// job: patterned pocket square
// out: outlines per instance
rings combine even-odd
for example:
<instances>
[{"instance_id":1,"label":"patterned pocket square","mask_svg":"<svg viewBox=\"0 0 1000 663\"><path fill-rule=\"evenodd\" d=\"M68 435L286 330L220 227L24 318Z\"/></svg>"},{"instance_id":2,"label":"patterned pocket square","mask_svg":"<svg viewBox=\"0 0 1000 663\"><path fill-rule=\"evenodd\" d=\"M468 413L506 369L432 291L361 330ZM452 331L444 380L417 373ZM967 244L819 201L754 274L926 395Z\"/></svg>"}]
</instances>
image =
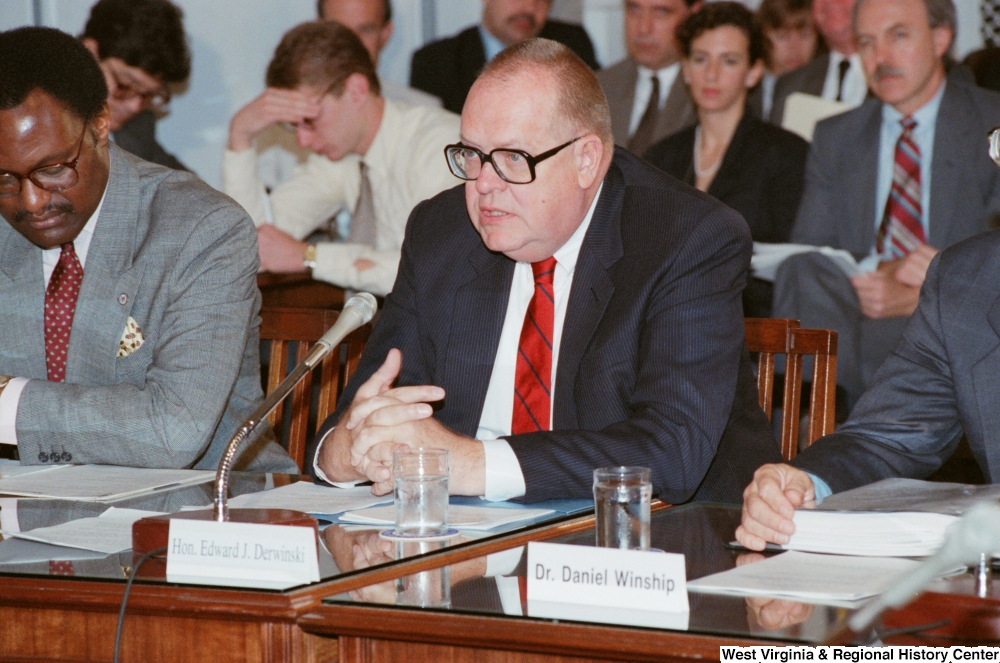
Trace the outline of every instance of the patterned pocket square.
<instances>
[{"instance_id":1,"label":"patterned pocket square","mask_svg":"<svg viewBox=\"0 0 1000 663\"><path fill-rule=\"evenodd\" d=\"M128 356L140 348L144 342L144 339L140 328L133 318L129 317L120 341L117 357L122 358Z\"/></svg>"}]
</instances>

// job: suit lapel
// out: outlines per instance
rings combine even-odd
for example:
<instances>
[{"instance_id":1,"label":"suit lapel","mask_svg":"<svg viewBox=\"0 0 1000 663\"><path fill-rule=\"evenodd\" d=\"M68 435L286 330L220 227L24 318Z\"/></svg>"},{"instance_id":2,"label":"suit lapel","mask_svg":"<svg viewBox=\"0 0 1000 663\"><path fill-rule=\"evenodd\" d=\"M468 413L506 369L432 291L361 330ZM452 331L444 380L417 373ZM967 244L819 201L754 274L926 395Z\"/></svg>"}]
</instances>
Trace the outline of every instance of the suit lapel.
<instances>
[{"instance_id":1,"label":"suit lapel","mask_svg":"<svg viewBox=\"0 0 1000 663\"><path fill-rule=\"evenodd\" d=\"M76 383L111 384L115 383L115 363L120 338L125 327L142 274L142 266L132 265L133 246L140 211L139 184L137 174L117 147L111 146L111 170L105 199L88 253L69 346L66 381Z\"/></svg>"},{"instance_id":2,"label":"suit lapel","mask_svg":"<svg viewBox=\"0 0 1000 663\"><path fill-rule=\"evenodd\" d=\"M854 233L853 241L846 243L845 247L856 256L868 255L875 243L876 176L878 172L881 118L881 103L872 103L869 108L868 115L856 142L857 152L856 159L852 157L850 166L847 173L848 183L844 188L845 192L856 191L857 195L848 197L850 211L848 218L860 219L861 223L845 225Z\"/></svg>"},{"instance_id":3,"label":"suit lapel","mask_svg":"<svg viewBox=\"0 0 1000 663\"><path fill-rule=\"evenodd\" d=\"M679 72L673 84L658 118L657 129L654 140L658 141L662 138L672 134L694 123L696 119L694 106L680 72Z\"/></svg>"},{"instance_id":4,"label":"suit lapel","mask_svg":"<svg viewBox=\"0 0 1000 663\"><path fill-rule=\"evenodd\" d=\"M461 434L474 436L477 430L492 373L509 299L515 263L503 255L489 252L476 236L477 245L469 255L470 279L457 289L453 315L453 320L473 321L475 327L452 325L448 343L444 378L440 384L464 386L460 389L450 389L447 394L448 408L459 418L449 422Z\"/></svg>"},{"instance_id":5,"label":"suit lapel","mask_svg":"<svg viewBox=\"0 0 1000 663\"><path fill-rule=\"evenodd\" d=\"M958 168L955 157L965 142L964 138L971 123L962 121L962 114L955 85L946 84L935 124L934 148L931 167L932 174L929 219L929 242L933 247L944 248L950 246L958 239L967 235L965 223L974 220L958 219L952 220L959 183Z\"/></svg>"},{"instance_id":6,"label":"suit lapel","mask_svg":"<svg viewBox=\"0 0 1000 663\"><path fill-rule=\"evenodd\" d=\"M581 360L614 292L611 271L623 253L620 231L620 216L625 188L624 175L613 161L607 176L589 228L584 238L576 265L564 323L558 362L554 401L554 427L558 429L578 428L574 395L575 383Z\"/></svg>"},{"instance_id":7,"label":"suit lapel","mask_svg":"<svg viewBox=\"0 0 1000 663\"><path fill-rule=\"evenodd\" d=\"M710 185L708 193L719 200L725 200L727 195L739 181L739 176L745 164L758 163L747 150L753 148L749 145L754 126L754 120L748 110L742 118L724 155L718 172Z\"/></svg>"},{"instance_id":8,"label":"suit lapel","mask_svg":"<svg viewBox=\"0 0 1000 663\"><path fill-rule=\"evenodd\" d=\"M830 55L828 53L823 56L814 60L812 64L804 65L809 68L805 73L809 74L804 77L802 92L818 96L822 96L830 61Z\"/></svg>"},{"instance_id":9,"label":"suit lapel","mask_svg":"<svg viewBox=\"0 0 1000 663\"><path fill-rule=\"evenodd\" d=\"M43 251L31 243L11 227L6 227L0 236L5 238L0 245L0 373L44 380L47 374L44 339L44 306L45 290L41 256Z\"/></svg>"},{"instance_id":10,"label":"suit lapel","mask_svg":"<svg viewBox=\"0 0 1000 663\"><path fill-rule=\"evenodd\" d=\"M623 68L622 77L616 84L625 93L619 94L612 94L608 101L611 107L612 133L620 144L624 145L628 143L631 118L635 96L635 92L638 81L638 69L634 61L627 59L627 66Z\"/></svg>"},{"instance_id":11,"label":"suit lapel","mask_svg":"<svg viewBox=\"0 0 1000 663\"><path fill-rule=\"evenodd\" d=\"M994 344L972 367L972 377L980 421L981 440L987 440L991 433L1000 429L1000 410L997 406L998 376L1000 376L1000 339L994 339ZM997 474L1000 470L1000 445L985 443L983 452L989 467L984 469L988 480L995 482L1000 478ZM996 334L1000 337L1000 298L993 305L987 316L988 321Z\"/></svg>"}]
</instances>

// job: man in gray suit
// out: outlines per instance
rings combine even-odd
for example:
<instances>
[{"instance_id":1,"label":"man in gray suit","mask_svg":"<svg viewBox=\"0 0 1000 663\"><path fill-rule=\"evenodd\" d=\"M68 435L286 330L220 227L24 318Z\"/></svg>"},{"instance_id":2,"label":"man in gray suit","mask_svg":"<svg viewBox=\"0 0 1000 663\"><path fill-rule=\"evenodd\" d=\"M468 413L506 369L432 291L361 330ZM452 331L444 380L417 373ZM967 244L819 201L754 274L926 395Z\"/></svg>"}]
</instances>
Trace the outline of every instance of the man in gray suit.
<instances>
[{"instance_id":1,"label":"man in gray suit","mask_svg":"<svg viewBox=\"0 0 1000 663\"><path fill-rule=\"evenodd\" d=\"M641 156L652 145L661 139L696 123L697 119L694 106L680 73L680 47L675 35L677 26L701 6L701 0L624 0L626 46L629 58L596 73L609 103L614 142Z\"/></svg>"},{"instance_id":2,"label":"man in gray suit","mask_svg":"<svg viewBox=\"0 0 1000 663\"><path fill-rule=\"evenodd\" d=\"M152 467L215 467L229 437L262 397L258 358L259 292L256 287L257 258L256 233L244 210L191 175L146 163L109 143L110 119L105 81L96 62L80 42L56 29L31 27L0 34L5 66L0 69L0 213L8 223L0 225L0 443L16 444L22 463L92 463ZM292 472L296 467L268 434L249 444L239 461L242 467Z\"/></svg>"},{"instance_id":3,"label":"man in gray suit","mask_svg":"<svg viewBox=\"0 0 1000 663\"><path fill-rule=\"evenodd\" d=\"M773 315L799 319L804 327L835 329L839 333L838 384L847 391L848 407L852 407L896 343L915 308L929 262L937 251L990 228L994 214L1000 209L1000 174L982 149L984 135L1000 122L1000 96L945 77L943 60L954 35L955 13L951 0L860 0L856 10L855 25L860 52L875 98L856 109L818 124L807 165L806 188L792 233L792 242L848 250L860 263L862 273L849 278L832 260L815 252L791 257L777 271ZM895 39L893 30L907 30L907 40Z\"/></svg>"},{"instance_id":4,"label":"man in gray suit","mask_svg":"<svg viewBox=\"0 0 1000 663\"><path fill-rule=\"evenodd\" d=\"M782 125L786 98L795 91L842 102L854 107L859 106L865 99L868 89L859 55L855 46L851 20L852 10L856 0L814 0L812 9L814 21L830 51L799 68L780 77L775 84L770 120L774 124Z\"/></svg>"}]
</instances>

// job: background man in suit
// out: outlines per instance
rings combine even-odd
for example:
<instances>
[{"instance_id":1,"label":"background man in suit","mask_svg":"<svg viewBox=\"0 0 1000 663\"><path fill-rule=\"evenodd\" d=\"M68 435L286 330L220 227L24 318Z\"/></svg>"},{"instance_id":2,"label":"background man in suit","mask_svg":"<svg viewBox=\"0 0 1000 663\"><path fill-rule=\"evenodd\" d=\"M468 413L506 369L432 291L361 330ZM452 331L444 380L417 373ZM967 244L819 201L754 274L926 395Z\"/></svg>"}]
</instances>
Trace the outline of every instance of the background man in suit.
<instances>
[{"instance_id":1,"label":"background man in suit","mask_svg":"<svg viewBox=\"0 0 1000 663\"><path fill-rule=\"evenodd\" d=\"M454 184L441 156L444 146L457 138L459 117L441 109L384 100L373 62L358 36L344 25L332 22L307 22L289 31L283 38L267 71L268 89L234 115L223 165L223 189L245 208L258 226L262 269L279 273L304 272L311 267L314 277L344 287L384 294L393 286L407 217L416 204ZM312 152L306 163L295 170L291 178L268 194L256 176L255 136L279 122L294 129L300 146ZM353 208L348 242L326 242L310 245L303 240L346 206Z\"/></svg>"},{"instance_id":2,"label":"background man in suit","mask_svg":"<svg viewBox=\"0 0 1000 663\"><path fill-rule=\"evenodd\" d=\"M141 158L175 169L187 169L155 140L155 123L159 113L163 112L171 96L170 86L184 83L190 74L190 56L183 28L181 10L167 0L100 0L92 8L81 38L83 43L99 62L108 87L112 137L119 146Z\"/></svg>"},{"instance_id":3,"label":"background man in suit","mask_svg":"<svg viewBox=\"0 0 1000 663\"><path fill-rule=\"evenodd\" d=\"M552 0L483 0L483 19L480 25L471 27L452 37L439 40L425 46L414 53L411 63L410 85L442 99L445 108L456 113L461 113L467 95L483 66L506 47L530 38L541 37L559 42L569 47L593 69L598 68L592 43L585 30L580 26L548 19Z\"/></svg>"},{"instance_id":4,"label":"background man in suit","mask_svg":"<svg viewBox=\"0 0 1000 663\"><path fill-rule=\"evenodd\" d=\"M1000 234L996 231L975 236L943 252L932 262L921 293L920 304L902 340L879 371L871 389L865 393L847 422L796 457L790 465L764 465L746 490L742 524L736 538L748 548L762 549L765 542L786 543L795 529L790 517L795 507L810 506L831 494L891 477L926 478L950 457L964 434L984 475L991 483L1000 483L1000 446L996 442L996 431L1000 424L1000 383Z\"/></svg>"},{"instance_id":5,"label":"background man in suit","mask_svg":"<svg viewBox=\"0 0 1000 663\"><path fill-rule=\"evenodd\" d=\"M591 496L593 468L623 464L651 466L655 492L675 504L692 498L739 501L739 480L779 451L758 404L747 354L743 350L743 320L740 300L751 249L747 226L736 213L613 145L607 103L594 75L567 47L538 38L507 49L488 66L471 91L462 119L462 143L448 148L452 171L468 182L419 205L410 219L399 275L357 370L335 413L318 433L317 475L334 481L371 478L380 494L392 489L387 463L398 443L450 449L453 493L524 501ZM444 399L443 406L434 413L430 403Z\"/></svg>"},{"instance_id":6,"label":"background man in suit","mask_svg":"<svg viewBox=\"0 0 1000 663\"><path fill-rule=\"evenodd\" d=\"M0 213L7 222L0 225L0 436L0 442L17 445L22 463L90 463L158 467L215 467L227 440L262 397L259 371L258 336L260 296L255 279L257 267L255 233L244 211L193 176L144 162L108 142L111 120L102 72L80 42L55 29L31 27L0 34L5 66L0 69ZM295 466L268 433L247 446L240 465L290 472Z\"/></svg>"},{"instance_id":7,"label":"background man in suit","mask_svg":"<svg viewBox=\"0 0 1000 663\"><path fill-rule=\"evenodd\" d=\"M845 249L861 262L862 273L849 279L830 259L817 253L796 255L782 263L775 282L774 316L800 319L804 326L838 330L838 383L847 391L848 407L852 407L896 343L916 305L929 261L938 250L989 228L1000 205L1000 174L982 150L983 136L1000 122L1000 96L946 77L943 60L954 35L955 13L951 0L862 0L856 10L857 39L864 66L876 97L859 108L818 124L807 165L805 192L792 233L792 242Z\"/></svg>"},{"instance_id":8,"label":"background man in suit","mask_svg":"<svg viewBox=\"0 0 1000 663\"><path fill-rule=\"evenodd\" d=\"M598 77L609 103L615 143L629 149L635 154L643 155L649 147L663 138L695 124L697 120L694 106L680 73L681 48L676 36L677 27L693 12L700 8L701 0L625 0L625 32L628 57L620 62L599 72Z\"/></svg>"},{"instance_id":9,"label":"background man in suit","mask_svg":"<svg viewBox=\"0 0 1000 663\"><path fill-rule=\"evenodd\" d=\"M855 108L864 101L868 91L868 85L854 41L851 19L855 0L813 0L813 15L816 25L828 48L828 52L805 65L778 78L775 82L770 122L781 125L787 97L794 92L801 92L845 103Z\"/></svg>"}]
</instances>

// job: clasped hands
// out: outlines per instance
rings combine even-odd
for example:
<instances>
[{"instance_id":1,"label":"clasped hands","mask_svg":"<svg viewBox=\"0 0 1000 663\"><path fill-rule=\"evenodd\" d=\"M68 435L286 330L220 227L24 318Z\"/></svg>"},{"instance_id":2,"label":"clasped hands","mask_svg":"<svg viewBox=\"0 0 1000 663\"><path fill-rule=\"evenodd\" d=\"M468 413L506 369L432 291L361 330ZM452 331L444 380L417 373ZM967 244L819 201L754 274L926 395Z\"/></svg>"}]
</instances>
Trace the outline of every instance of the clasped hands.
<instances>
[{"instance_id":1,"label":"clasped hands","mask_svg":"<svg viewBox=\"0 0 1000 663\"><path fill-rule=\"evenodd\" d=\"M857 294L863 314L870 319L878 319L913 315L918 303L920 289L926 277L926 273L932 259L940 251L930 246L924 245L919 247L906 257L896 260L882 262L876 271L855 276L851 280Z\"/></svg>"},{"instance_id":2,"label":"clasped hands","mask_svg":"<svg viewBox=\"0 0 1000 663\"><path fill-rule=\"evenodd\" d=\"M461 495L482 495L485 487L485 464L483 446L479 441L456 434L434 419L432 403L445 398L444 389L431 385L393 387L402 367L402 353L392 348L383 364L358 390L350 407L322 445L318 464L329 479L335 481L366 479L373 482L372 492L377 495L389 493L393 488L391 467L393 450L401 446L416 448L440 448L448 450L450 466L449 493Z\"/></svg>"}]
</instances>

